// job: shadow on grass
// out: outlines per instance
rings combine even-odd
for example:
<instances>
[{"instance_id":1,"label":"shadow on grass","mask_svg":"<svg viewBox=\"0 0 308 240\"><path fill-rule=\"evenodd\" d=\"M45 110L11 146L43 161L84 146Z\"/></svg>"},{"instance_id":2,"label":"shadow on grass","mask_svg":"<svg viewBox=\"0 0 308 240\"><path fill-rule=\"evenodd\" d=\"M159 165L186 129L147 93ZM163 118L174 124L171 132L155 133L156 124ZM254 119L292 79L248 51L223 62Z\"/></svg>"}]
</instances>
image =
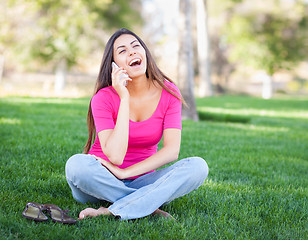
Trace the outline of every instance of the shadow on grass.
<instances>
[{"instance_id":1,"label":"shadow on grass","mask_svg":"<svg viewBox=\"0 0 308 240\"><path fill-rule=\"evenodd\" d=\"M208 112L198 111L199 119L202 121L209 121L226 122L245 123L249 123L251 119L247 116L236 115L228 114L212 113Z\"/></svg>"}]
</instances>

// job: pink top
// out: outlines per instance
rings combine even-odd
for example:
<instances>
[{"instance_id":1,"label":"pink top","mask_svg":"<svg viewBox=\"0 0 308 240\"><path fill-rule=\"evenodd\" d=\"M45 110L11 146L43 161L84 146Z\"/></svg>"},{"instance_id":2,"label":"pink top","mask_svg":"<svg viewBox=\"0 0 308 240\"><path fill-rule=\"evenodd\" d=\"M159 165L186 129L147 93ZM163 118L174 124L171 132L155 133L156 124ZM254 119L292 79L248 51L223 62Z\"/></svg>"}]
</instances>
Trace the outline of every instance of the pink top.
<instances>
[{"instance_id":1,"label":"pink top","mask_svg":"<svg viewBox=\"0 0 308 240\"><path fill-rule=\"evenodd\" d=\"M144 160L157 152L157 146L162 137L163 131L164 129L171 128L181 129L181 101L177 98L163 89L161 95L158 105L152 116L146 120L138 122L130 120L129 123L129 131L128 148L122 165L118 166L123 169ZM96 129L96 133L108 129L114 129L116 122L120 103L120 99L113 87L107 87L98 91L93 97L91 101L91 106ZM97 156L103 159L109 160L103 152L98 137L96 138L89 152L89 153ZM167 81L165 81L166 86L177 95L179 96L179 90L175 85ZM134 179L141 176L137 176L130 179Z\"/></svg>"}]
</instances>

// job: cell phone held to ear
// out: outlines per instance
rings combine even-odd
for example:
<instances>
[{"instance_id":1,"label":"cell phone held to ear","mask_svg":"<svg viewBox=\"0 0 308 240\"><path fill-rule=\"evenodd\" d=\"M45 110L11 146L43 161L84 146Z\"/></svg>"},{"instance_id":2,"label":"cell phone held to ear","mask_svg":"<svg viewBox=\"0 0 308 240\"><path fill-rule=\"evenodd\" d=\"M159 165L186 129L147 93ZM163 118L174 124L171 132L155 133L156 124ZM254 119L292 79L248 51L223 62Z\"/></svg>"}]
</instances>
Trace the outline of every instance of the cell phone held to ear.
<instances>
[{"instance_id":1,"label":"cell phone held to ear","mask_svg":"<svg viewBox=\"0 0 308 240\"><path fill-rule=\"evenodd\" d=\"M126 77L128 77L128 75L124 73L123 72L120 76L120 80ZM117 69L120 67L114 62L112 62L112 66L116 68ZM126 88L127 85L127 81L124 81L123 84Z\"/></svg>"}]
</instances>

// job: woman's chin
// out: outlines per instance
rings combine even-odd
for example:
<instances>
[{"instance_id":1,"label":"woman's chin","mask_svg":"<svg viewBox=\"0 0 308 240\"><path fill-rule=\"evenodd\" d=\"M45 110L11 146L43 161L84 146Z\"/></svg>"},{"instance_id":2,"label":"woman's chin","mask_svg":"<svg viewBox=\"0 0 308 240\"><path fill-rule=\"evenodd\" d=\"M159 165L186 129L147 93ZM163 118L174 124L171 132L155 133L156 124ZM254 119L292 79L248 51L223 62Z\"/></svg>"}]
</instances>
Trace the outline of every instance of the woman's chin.
<instances>
[{"instance_id":1,"label":"woman's chin","mask_svg":"<svg viewBox=\"0 0 308 240\"><path fill-rule=\"evenodd\" d=\"M136 78L145 77L146 75L146 73L144 72L134 72L130 74L129 73L129 77L132 79Z\"/></svg>"}]
</instances>

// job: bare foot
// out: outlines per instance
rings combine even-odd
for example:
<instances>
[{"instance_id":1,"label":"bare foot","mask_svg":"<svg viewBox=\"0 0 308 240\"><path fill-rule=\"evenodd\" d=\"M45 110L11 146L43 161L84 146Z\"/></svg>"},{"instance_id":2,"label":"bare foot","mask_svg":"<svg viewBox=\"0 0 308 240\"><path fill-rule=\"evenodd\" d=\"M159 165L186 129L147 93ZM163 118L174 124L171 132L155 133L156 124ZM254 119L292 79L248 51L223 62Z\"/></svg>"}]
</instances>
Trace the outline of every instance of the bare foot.
<instances>
[{"instance_id":1,"label":"bare foot","mask_svg":"<svg viewBox=\"0 0 308 240\"><path fill-rule=\"evenodd\" d=\"M155 210L152 214L154 217L155 215L160 216L165 218L169 218L175 220L175 218L167 212L163 211L159 209Z\"/></svg>"},{"instance_id":2,"label":"bare foot","mask_svg":"<svg viewBox=\"0 0 308 240\"><path fill-rule=\"evenodd\" d=\"M81 211L79 215L79 220L83 219L88 216L91 217L95 217L101 215L111 215L111 213L108 208L100 207L102 208L97 209L91 208L87 208Z\"/></svg>"}]
</instances>

